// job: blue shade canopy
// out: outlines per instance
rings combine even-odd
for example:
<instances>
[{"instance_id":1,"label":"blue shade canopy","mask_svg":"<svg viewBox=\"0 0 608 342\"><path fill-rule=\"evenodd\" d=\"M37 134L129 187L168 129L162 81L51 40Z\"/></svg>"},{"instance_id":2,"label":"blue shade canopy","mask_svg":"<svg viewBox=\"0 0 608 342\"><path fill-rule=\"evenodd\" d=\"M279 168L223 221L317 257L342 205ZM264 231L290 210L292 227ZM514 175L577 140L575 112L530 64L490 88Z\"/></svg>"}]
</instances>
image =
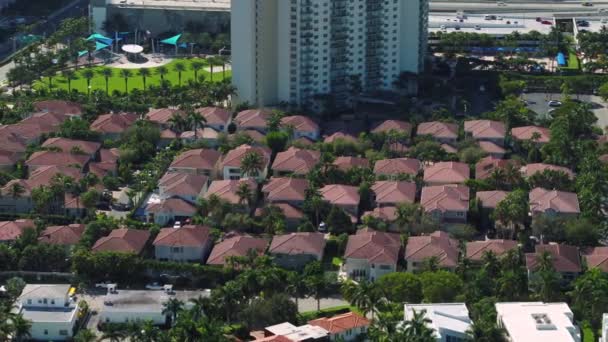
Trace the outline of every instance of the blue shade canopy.
<instances>
[{"instance_id":1,"label":"blue shade canopy","mask_svg":"<svg viewBox=\"0 0 608 342\"><path fill-rule=\"evenodd\" d=\"M178 34L178 35L160 41L160 43L177 46L179 38L180 39L182 35L183 34Z\"/></svg>"},{"instance_id":2,"label":"blue shade canopy","mask_svg":"<svg viewBox=\"0 0 608 342\"><path fill-rule=\"evenodd\" d=\"M86 39L87 41L94 40L111 40L111 39L100 34L96 33L95 33L93 34L92 34Z\"/></svg>"},{"instance_id":3,"label":"blue shade canopy","mask_svg":"<svg viewBox=\"0 0 608 342\"><path fill-rule=\"evenodd\" d=\"M89 52L86 50L82 50L84 51L79 51L78 53L78 57L81 57L87 54Z\"/></svg>"},{"instance_id":4,"label":"blue shade canopy","mask_svg":"<svg viewBox=\"0 0 608 342\"><path fill-rule=\"evenodd\" d=\"M101 50L110 46L110 45L98 42L96 42L96 47L95 51L97 51Z\"/></svg>"},{"instance_id":5,"label":"blue shade canopy","mask_svg":"<svg viewBox=\"0 0 608 342\"><path fill-rule=\"evenodd\" d=\"M566 62L564 54L560 52L561 53L558 53L556 58L559 66L565 66L566 64Z\"/></svg>"}]
</instances>

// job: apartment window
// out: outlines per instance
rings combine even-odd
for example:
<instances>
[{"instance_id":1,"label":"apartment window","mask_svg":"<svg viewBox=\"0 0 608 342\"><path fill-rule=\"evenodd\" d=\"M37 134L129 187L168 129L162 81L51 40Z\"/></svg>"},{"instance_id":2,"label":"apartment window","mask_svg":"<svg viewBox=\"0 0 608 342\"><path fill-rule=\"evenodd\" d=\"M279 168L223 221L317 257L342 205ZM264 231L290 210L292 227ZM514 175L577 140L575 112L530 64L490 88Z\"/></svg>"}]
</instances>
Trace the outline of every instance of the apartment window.
<instances>
[{"instance_id":1,"label":"apartment window","mask_svg":"<svg viewBox=\"0 0 608 342\"><path fill-rule=\"evenodd\" d=\"M27 304L31 305L32 304L32 300L30 299L28 299L27 302Z\"/></svg>"},{"instance_id":2,"label":"apartment window","mask_svg":"<svg viewBox=\"0 0 608 342\"><path fill-rule=\"evenodd\" d=\"M67 336L68 335L68 331L66 330L59 330L59 335L63 336Z\"/></svg>"},{"instance_id":3,"label":"apartment window","mask_svg":"<svg viewBox=\"0 0 608 342\"><path fill-rule=\"evenodd\" d=\"M44 335L48 335L48 330L45 329L44 331Z\"/></svg>"}]
</instances>

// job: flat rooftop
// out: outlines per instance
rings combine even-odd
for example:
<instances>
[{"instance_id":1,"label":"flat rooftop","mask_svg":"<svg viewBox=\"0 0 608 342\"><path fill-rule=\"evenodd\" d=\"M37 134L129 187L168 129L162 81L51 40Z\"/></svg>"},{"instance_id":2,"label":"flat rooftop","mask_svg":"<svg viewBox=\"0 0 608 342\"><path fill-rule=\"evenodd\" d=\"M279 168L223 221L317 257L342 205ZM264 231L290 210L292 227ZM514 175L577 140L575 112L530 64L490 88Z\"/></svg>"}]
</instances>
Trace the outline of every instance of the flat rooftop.
<instances>
[{"instance_id":1,"label":"flat rooftop","mask_svg":"<svg viewBox=\"0 0 608 342\"><path fill-rule=\"evenodd\" d=\"M144 9L159 9L166 10L170 9L175 10L190 10L199 11L203 10L208 11L230 11L231 4L230 0L107 0L106 4L110 6L115 6L123 8Z\"/></svg>"},{"instance_id":2,"label":"flat rooftop","mask_svg":"<svg viewBox=\"0 0 608 342\"><path fill-rule=\"evenodd\" d=\"M496 303L497 314L504 327L513 341L529 342L544 341L561 342L580 341L580 332L573 322L573 314L566 303L519 302L514 302L510 303Z\"/></svg>"},{"instance_id":3,"label":"flat rooftop","mask_svg":"<svg viewBox=\"0 0 608 342\"><path fill-rule=\"evenodd\" d=\"M21 312L24 319L31 321L35 323L42 323L46 322L51 323L61 323L74 322L77 310L75 305L70 307L62 308L34 308L36 309L22 307Z\"/></svg>"},{"instance_id":4,"label":"flat rooftop","mask_svg":"<svg viewBox=\"0 0 608 342\"><path fill-rule=\"evenodd\" d=\"M436 15L429 15L429 32L437 32L441 31L441 25L445 26L447 32L463 32L482 33L492 35L505 35L517 31L521 33L527 33L531 31L537 31L544 34L550 33L552 25L543 24L536 21L537 16L515 15L508 16L494 15L502 19L489 20L485 20L485 14L466 14L466 18L458 19L456 13L452 14ZM549 17L543 17L541 19L553 22L553 18ZM457 27L461 28L458 30L454 29Z\"/></svg>"},{"instance_id":5,"label":"flat rooftop","mask_svg":"<svg viewBox=\"0 0 608 342\"><path fill-rule=\"evenodd\" d=\"M103 297L104 306L102 310L109 312L116 312L127 311L127 312L144 310L149 311L155 311L162 310L162 305L171 298L175 298L185 303L192 299L200 296L209 297L209 291L175 291L171 294L167 294L165 291L159 290L117 290L117 293L109 294ZM111 303L111 305L107 305L104 303Z\"/></svg>"}]
</instances>

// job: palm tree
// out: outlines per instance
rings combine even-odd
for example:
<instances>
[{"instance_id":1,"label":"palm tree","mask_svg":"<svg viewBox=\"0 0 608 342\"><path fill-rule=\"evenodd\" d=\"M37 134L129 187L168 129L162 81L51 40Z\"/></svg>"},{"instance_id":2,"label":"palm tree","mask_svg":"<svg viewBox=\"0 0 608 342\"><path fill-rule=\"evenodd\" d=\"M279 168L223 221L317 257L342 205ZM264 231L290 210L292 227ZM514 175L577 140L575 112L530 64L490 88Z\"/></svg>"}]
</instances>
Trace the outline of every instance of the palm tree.
<instances>
[{"instance_id":1,"label":"palm tree","mask_svg":"<svg viewBox=\"0 0 608 342\"><path fill-rule=\"evenodd\" d=\"M172 130L179 133L183 132L186 128L187 124L186 120L183 115L182 112L174 112L168 121Z\"/></svg>"},{"instance_id":2,"label":"palm tree","mask_svg":"<svg viewBox=\"0 0 608 342\"><path fill-rule=\"evenodd\" d=\"M95 75L94 71L88 68L82 72L82 76L86 79L87 85L87 95L90 96L90 92L91 88L90 83L91 83L91 79L93 79Z\"/></svg>"},{"instance_id":3,"label":"palm tree","mask_svg":"<svg viewBox=\"0 0 608 342\"><path fill-rule=\"evenodd\" d=\"M407 341L426 342L432 342L436 341L434 329L428 327L433 322L428 318L426 316L426 310L417 311L413 309L411 319L405 321L405 335Z\"/></svg>"},{"instance_id":4,"label":"palm tree","mask_svg":"<svg viewBox=\"0 0 608 342\"><path fill-rule=\"evenodd\" d=\"M505 330L497 326L497 324L493 321L489 320L486 318L479 317L477 320L474 320L468 330L466 331L468 339L466 340L473 342L506 342L505 334Z\"/></svg>"},{"instance_id":5,"label":"palm tree","mask_svg":"<svg viewBox=\"0 0 608 342\"><path fill-rule=\"evenodd\" d=\"M178 85L181 86L182 82L182 72L186 71L186 67L185 67L184 63L178 62L174 65L174 69L178 74Z\"/></svg>"},{"instance_id":6,"label":"palm tree","mask_svg":"<svg viewBox=\"0 0 608 342\"><path fill-rule=\"evenodd\" d=\"M87 329L81 329L74 337L74 341L77 342L93 342L97 341L97 337L91 330Z\"/></svg>"},{"instance_id":7,"label":"palm tree","mask_svg":"<svg viewBox=\"0 0 608 342\"><path fill-rule=\"evenodd\" d=\"M8 195L14 199L20 198L23 193L25 192L25 188L20 183L16 182L12 184L11 184L8 190L7 196Z\"/></svg>"},{"instance_id":8,"label":"palm tree","mask_svg":"<svg viewBox=\"0 0 608 342\"><path fill-rule=\"evenodd\" d=\"M209 57L208 56L207 61L209 65L210 71L210 81L213 82L214 66L215 62L215 57Z\"/></svg>"},{"instance_id":9,"label":"palm tree","mask_svg":"<svg viewBox=\"0 0 608 342\"><path fill-rule=\"evenodd\" d=\"M75 74L73 70L66 70L62 72L62 74L66 79L68 83L68 92L72 93L71 92L71 83L75 78Z\"/></svg>"},{"instance_id":10,"label":"palm tree","mask_svg":"<svg viewBox=\"0 0 608 342\"><path fill-rule=\"evenodd\" d=\"M126 331L125 331L118 329L109 329L103 333L99 341L109 340L111 342L119 342L123 341L128 337Z\"/></svg>"},{"instance_id":11,"label":"palm tree","mask_svg":"<svg viewBox=\"0 0 608 342\"><path fill-rule=\"evenodd\" d=\"M138 70L138 74L142 77L143 85L143 89L145 92L146 88L146 83L147 77L149 77L151 73L149 69L145 68L143 68Z\"/></svg>"},{"instance_id":12,"label":"palm tree","mask_svg":"<svg viewBox=\"0 0 608 342\"><path fill-rule=\"evenodd\" d=\"M16 341L25 341L31 337L30 330L32 325L31 321L25 319L20 313L15 315L11 315L10 320L10 324L12 335Z\"/></svg>"},{"instance_id":13,"label":"palm tree","mask_svg":"<svg viewBox=\"0 0 608 342\"><path fill-rule=\"evenodd\" d=\"M357 306L366 316L370 311L373 319L376 306L380 303L382 297L380 292L374 284L364 280L357 284L349 280L343 284L341 288L344 298L352 305Z\"/></svg>"},{"instance_id":14,"label":"palm tree","mask_svg":"<svg viewBox=\"0 0 608 342\"><path fill-rule=\"evenodd\" d=\"M178 299L176 298L170 298L168 301L163 304L163 307L162 314L170 317L171 319L171 325L175 324L178 313L183 309L184 303Z\"/></svg>"},{"instance_id":15,"label":"palm tree","mask_svg":"<svg viewBox=\"0 0 608 342\"><path fill-rule=\"evenodd\" d=\"M161 66L156 69L156 73L160 76L161 80L161 86L164 86L164 81L165 81L164 77L169 73L168 69L165 66Z\"/></svg>"},{"instance_id":16,"label":"palm tree","mask_svg":"<svg viewBox=\"0 0 608 342\"><path fill-rule=\"evenodd\" d=\"M257 177L263 166L263 159L262 155L254 151L250 151L245 154L241 160L241 174L243 178L252 176Z\"/></svg>"},{"instance_id":17,"label":"palm tree","mask_svg":"<svg viewBox=\"0 0 608 342\"><path fill-rule=\"evenodd\" d=\"M239 204L241 204L246 203L248 208L250 207L250 203L252 199L253 194L251 189L248 183L246 182L240 182L237 190L236 193L239 199Z\"/></svg>"},{"instance_id":18,"label":"palm tree","mask_svg":"<svg viewBox=\"0 0 608 342\"><path fill-rule=\"evenodd\" d=\"M200 61L194 60L190 65L190 66L194 73L195 83L198 83L198 72L204 67L204 63L203 63Z\"/></svg>"},{"instance_id":19,"label":"palm tree","mask_svg":"<svg viewBox=\"0 0 608 342\"><path fill-rule=\"evenodd\" d=\"M199 128L203 129L206 122L206 120L199 112L192 110L188 110L187 113L187 120L194 132L194 136L196 141L198 138L198 130Z\"/></svg>"},{"instance_id":20,"label":"palm tree","mask_svg":"<svg viewBox=\"0 0 608 342\"><path fill-rule=\"evenodd\" d=\"M121 69L120 72L122 78L123 76L125 83L125 94L128 94L128 81L131 76L132 78L132 72L128 69Z\"/></svg>"},{"instance_id":21,"label":"palm tree","mask_svg":"<svg viewBox=\"0 0 608 342\"><path fill-rule=\"evenodd\" d=\"M205 315L204 311L205 307L207 307L212 304L211 303L210 299L202 296L198 296L200 297L190 299L190 301L193 305L192 310L194 320L198 320Z\"/></svg>"},{"instance_id":22,"label":"palm tree","mask_svg":"<svg viewBox=\"0 0 608 342\"><path fill-rule=\"evenodd\" d=\"M106 94L109 94L109 79L111 76L112 78L114 73L112 68L104 68L99 71L99 72L102 77L104 77L105 80Z\"/></svg>"}]
</instances>

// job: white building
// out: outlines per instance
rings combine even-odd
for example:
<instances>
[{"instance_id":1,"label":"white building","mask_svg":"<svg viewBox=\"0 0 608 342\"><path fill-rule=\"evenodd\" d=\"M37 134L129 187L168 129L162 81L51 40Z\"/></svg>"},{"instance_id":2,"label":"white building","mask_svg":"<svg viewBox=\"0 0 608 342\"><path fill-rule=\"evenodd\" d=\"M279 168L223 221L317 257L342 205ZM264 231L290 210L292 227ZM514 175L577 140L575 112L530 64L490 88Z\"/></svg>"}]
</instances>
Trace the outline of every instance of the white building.
<instances>
[{"instance_id":1,"label":"white building","mask_svg":"<svg viewBox=\"0 0 608 342\"><path fill-rule=\"evenodd\" d=\"M287 338L291 341L313 341L319 339L325 338L329 335L328 331L321 327L313 325L308 324L300 326L296 326L288 322L284 322L273 326L266 327L264 330L267 335L272 336L282 336Z\"/></svg>"},{"instance_id":2,"label":"white building","mask_svg":"<svg viewBox=\"0 0 608 342\"><path fill-rule=\"evenodd\" d=\"M54 341L71 340L74 335L74 329L77 318L77 303L72 300L69 295L70 284L51 284L37 285L29 284L26 285L17 301L17 306L13 311L22 314L23 318L31 322L30 335L32 340L47 341Z\"/></svg>"},{"instance_id":3,"label":"white building","mask_svg":"<svg viewBox=\"0 0 608 342\"><path fill-rule=\"evenodd\" d=\"M563 342L577 342L581 341L581 337L579 329L574 323L574 319L573 314L569 307L566 303L519 302L514 302L510 303L496 303L497 319L498 325L506 330L509 340L513 342L533 342L540 341Z\"/></svg>"},{"instance_id":4,"label":"white building","mask_svg":"<svg viewBox=\"0 0 608 342\"><path fill-rule=\"evenodd\" d=\"M472 323L469 317L468 309L464 303L439 303L437 304L406 304L405 309L404 320L407 321L413 317L414 312L418 313L424 310L426 318L430 319L429 328L433 329L437 342L461 342L467 340L467 331L470 327Z\"/></svg>"},{"instance_id":5,"label":"white building","mask_svg":"<svg viewBox=\"0 0 608 342\"><path fill-rule=\"evenodd\" d=\"M231 22L233 83L236 87L240 102L247 102L252 105L261 106L277 104L282 102L319 109L318 95L331 94L337 107L346 104L353 92L352 79L359 78L363 90L387 90L393 88L393 83L403 71L418 73L423 67L427 38L428 14L428 0L294 0L288 1L266 0L232 0L232 17Z\"/></svg>"},{"instance_id":6,"label":"white building","mask_svg":"<svg viewBox=\"0 0 608 342\"><path fill-rule=\"evenodd\" d=\"M602 336L601 336L599 341L602 342L608 342L608 314L606 313L604 313L602 317Z\"/></svg>"}]
</instances>

